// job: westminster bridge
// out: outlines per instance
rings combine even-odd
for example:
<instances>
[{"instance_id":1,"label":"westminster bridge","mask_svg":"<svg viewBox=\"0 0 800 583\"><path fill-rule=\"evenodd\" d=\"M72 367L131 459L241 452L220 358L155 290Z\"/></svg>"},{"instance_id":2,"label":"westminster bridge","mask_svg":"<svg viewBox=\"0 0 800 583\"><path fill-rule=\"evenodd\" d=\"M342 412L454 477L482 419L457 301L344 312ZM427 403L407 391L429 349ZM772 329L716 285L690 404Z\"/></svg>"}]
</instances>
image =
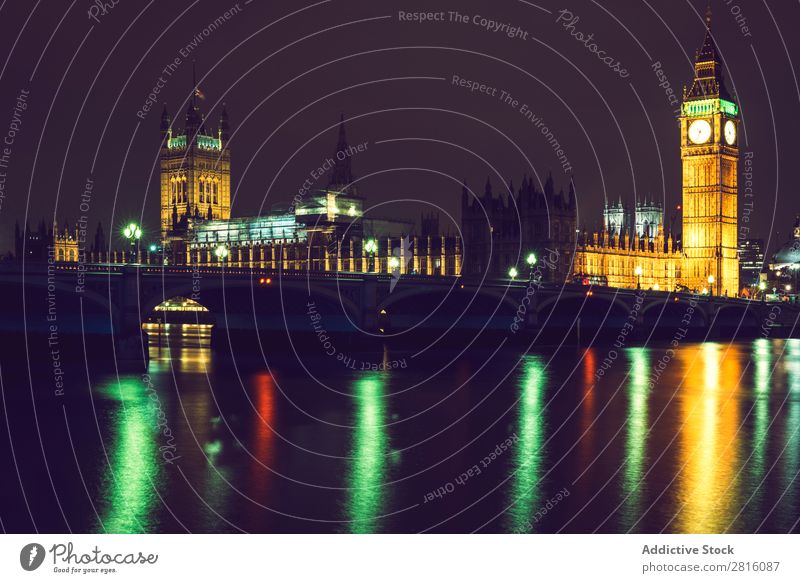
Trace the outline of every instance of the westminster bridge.
<instances>
[{"instance_id":1,"label":"westminster bridge","mask_svg":"<svg viewBox=\"0 0 800 583\"><path fill-rule=\"evenodd\" d=\"M247 348L299 346L307 342L324 352L328 338L355 348L375 349L387 342L423 346L454 347L471 344L482 338L527 344L581 343L619 339L639 342L680 338L711 339L797 336L798 305L671 292L553 284L523 279L485 280L446 276L290 271L220 266L176 266L56 263L7 263L0 265L0 284L4 294L2 325L7 339L19 334L27 350L43 341L62 350L96 350L117 361L147 359L148 339L141 326L157 313L169 319L170 314L155 309L168 300L185 297L200 305L213 323L212 338L216 347L233 351Z\"/></svg>"}]
</instances>

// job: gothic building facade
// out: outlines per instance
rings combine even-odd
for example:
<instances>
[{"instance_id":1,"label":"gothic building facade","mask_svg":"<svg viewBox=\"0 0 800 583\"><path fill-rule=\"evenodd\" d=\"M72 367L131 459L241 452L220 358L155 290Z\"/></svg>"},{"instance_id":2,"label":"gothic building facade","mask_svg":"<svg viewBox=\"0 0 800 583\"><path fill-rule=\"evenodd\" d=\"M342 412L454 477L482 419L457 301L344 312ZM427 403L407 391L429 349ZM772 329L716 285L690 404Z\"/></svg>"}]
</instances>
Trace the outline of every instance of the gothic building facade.
<instances>
[{"instance_id":1,"label":"gothic building facade","mask_svg":"<svg viewBox=\"0 0 800 583\"><path fill-rule=\"evenodd\" d=\"M542 259L547 258L549 268L541 270L544 281L562 283L570 276L576 240L576 205L575 192L571 181L567 194L562 190L555 192L551 174L540 191L531 179L524 176L519 190L515 190L513 181L503 185L502 192L494 195L492 183L488 178L481 197L470 193L466 185L462 188L461 208L464 255L463 266L465 276L507 277L512 268L522 274L526 268L526 258L531 253Z\"/></svg>"},{"instance_id":2,"label":"gothic building facade","mask_svg":"<svg viewBox=\"0 0 800 583\"><path fill-rule=\"evenodd\" d=\"M88 260L87 252L100 253L106 250L105 237L102 227L98 222L93 242L79 240L80 232L77 225L71 228L66 222L61 228L55 222L50 229L43 219L36 229L32 229L28 223L22 230L17 222L15 226L15 256L17 260L34 261L46 261L51 259L57 262L67 262L71 263Z\"/></svg>"}]
</instances>

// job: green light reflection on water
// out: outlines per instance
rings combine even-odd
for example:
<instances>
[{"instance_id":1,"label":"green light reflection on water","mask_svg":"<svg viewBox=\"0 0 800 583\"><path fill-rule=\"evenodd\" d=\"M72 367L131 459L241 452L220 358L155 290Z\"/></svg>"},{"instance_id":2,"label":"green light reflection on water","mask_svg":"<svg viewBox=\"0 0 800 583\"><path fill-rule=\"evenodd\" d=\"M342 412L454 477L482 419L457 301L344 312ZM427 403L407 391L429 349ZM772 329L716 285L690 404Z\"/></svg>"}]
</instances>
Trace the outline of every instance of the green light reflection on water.
<instances>
[{"instance_id":1,"label":"green light reflection on water","mask_svg":"<svg viewBox=\"0 0 800 583\"><path fill-rule=\"evenodd\" d=\"M623 493L623 522L626 529L632 528L641 517L643 477L646 460L646 452L649 428L648 412L650 361L651 349L644 347L626 348L625 353L629 362L629 374L627 387L628 411L626 426L625 460L622 478Z\"/></svg>"},{"instance_id":2,"label":"green light reflection on water","mask_svg":"<svg viewBox=\"0 0 800 583\"><path fill-rule=\"evenodd\" d=\"M772 349L770 341L765 338L759 338L753 342L752 354L751 358L754 369L754 424L752 440L751 465L751 476L755 484L759 483L764 476L770 419L769 410L769 401L770 385L772 378ZM761 498L762 488L756 494Z\"/></svg>"},{"instance_id":3,"label":"green light reflection on water","mask_svg":"<svg viewBox=\"0 0 800 583\"><path fill-rule=\"evenodd\" d=\"M355 415L347 484L346 518L349 522L348 530L353 533L371 533L377 531L379 518L386 504L386 468L389 445L389 440L386 425L386 403L384 379L380 373L355 380L353 400L355 407Z\"/></svg>"},{"instance_id":4,"label":"green light reflection on water","mask_svg":"<svg viewBox=\"0 0 800 583\"><path fill-rule=\"evenodd\" d=\"M543 415L544 397L547 380L546 364L540 356L528 355L522 363L522 376L518 387L519 395L517 422L517 433L519 440L513 450L512 474L510 492L511 499L508 514L510 518L508 527L511 532L528 532L534 529L536 521L536 513L540 510L542 490L541 477L543 457L544 420Z\"/></svg>"},{"instance_id":5,"label":"green light reflection on water","mask_svg":"<svg viewBox=\"0 0 800 583\"><path fill-rule=\"evenodd\" d=\"M105 443L110 464L102 477L101 494L99 507L100 523L97 528L99 532L123 534L148 532L152 530L153 522L152 518L157 499L155 488L160 479L161 469L156 436L158 416L153 400L148 397L147 386L139 377L122 377L119 381L99 388L98 392L104 397L117 401L119 406L112 414L112 437Z\"/></svg>"},{"instance_id":6,"label":"green light reflection on water","mask_svg":"<svg viewBox=\"0 0 800 583\"><path fill-rule=\"evenodd\" d=\"M787 401L788 413L785 428L785 441L783 453L783 496L782 505L786 508L796 512L786 513L786 517L796 516L797 504L797 497L800 466L800 339L787 339L785 355L788 378L788 387L789 393Z\"/></svg>"}]
</instances>

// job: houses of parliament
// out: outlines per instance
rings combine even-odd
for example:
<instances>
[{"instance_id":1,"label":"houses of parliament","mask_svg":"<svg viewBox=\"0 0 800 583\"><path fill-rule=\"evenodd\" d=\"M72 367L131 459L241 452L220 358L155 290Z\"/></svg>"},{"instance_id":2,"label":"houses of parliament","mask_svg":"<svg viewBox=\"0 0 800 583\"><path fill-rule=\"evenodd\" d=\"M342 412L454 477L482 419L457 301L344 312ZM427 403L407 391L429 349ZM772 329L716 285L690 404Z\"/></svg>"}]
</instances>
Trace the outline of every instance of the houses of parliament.
<instances>
[{"instance_id":1,"label":"houses of parliament","mask_svg":"<svg viewBox=\"0 0 800 583\"><path fill-rule=\"evenodd\" d=\"M326 186L303 193L289 204L275 204L268 212L256 216L231 217L231 166L229 118L223 106L216 129L210 130L196 100L197 85L187 107L183 131L178 133L165 107L160 123L160 241L139 254L139 262L174 264L220 263L261 268L386 273L399 269L401 273L506 278L511 272L523 274L526 253L547 254L552 264L545 277L554 284L578 280L624 288L706 291L715 295L737 296L740 291L737 246L738 137L739 107L725 87L722 64L711 31L711 16L708 12L703 46L696 53L693 82L685 88L678 126L682 167L681 216L666 217L660 204L639 197L632 211L620 203L605 204L602 230L592 233L577 228L577 199L571 183L568 192L558 191L549 177L541 193L526 176L517 192L509 181L496 196L488 179L482 195L461 191L462 237L440 235L437 217L423 217L419 231L413 221L366 216L364 196L358 191L350 162L343 118ZM78 239L68 228L50 230L40 225L39 232L16 233L18 257L24 247L30 256L47 243L59 261L81 261ZM100 229L88 261L126 261L125 253L111 253Z\"/></svg>"}]
</instances>

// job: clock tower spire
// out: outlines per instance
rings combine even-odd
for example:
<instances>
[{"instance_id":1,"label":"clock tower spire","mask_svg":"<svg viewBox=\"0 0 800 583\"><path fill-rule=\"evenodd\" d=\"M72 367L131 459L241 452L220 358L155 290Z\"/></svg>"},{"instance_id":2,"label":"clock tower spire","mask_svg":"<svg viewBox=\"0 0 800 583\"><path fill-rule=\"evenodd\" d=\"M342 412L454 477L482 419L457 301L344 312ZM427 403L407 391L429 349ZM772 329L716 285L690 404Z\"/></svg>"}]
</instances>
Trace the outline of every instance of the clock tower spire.
<instances>
[{"instance_id":1,"label":"clock tower spire","mask_svg":"<svg viewBox=\"0 0 800 583\"><path fill-rule=\"evenodd\" d=\"M711 13L709 5L706 15L706 30L703 44L696 54L694 70L695 74L690 88L685 88L680 120L682 172L683 226L682 241L685 258L682 277L688 287L698 290L707 289L715 295L739 295L739 271L737 251L738 221L738 135L739 109L725 87L722 64L711 30Z\"/></svg>"}]
</instances>

